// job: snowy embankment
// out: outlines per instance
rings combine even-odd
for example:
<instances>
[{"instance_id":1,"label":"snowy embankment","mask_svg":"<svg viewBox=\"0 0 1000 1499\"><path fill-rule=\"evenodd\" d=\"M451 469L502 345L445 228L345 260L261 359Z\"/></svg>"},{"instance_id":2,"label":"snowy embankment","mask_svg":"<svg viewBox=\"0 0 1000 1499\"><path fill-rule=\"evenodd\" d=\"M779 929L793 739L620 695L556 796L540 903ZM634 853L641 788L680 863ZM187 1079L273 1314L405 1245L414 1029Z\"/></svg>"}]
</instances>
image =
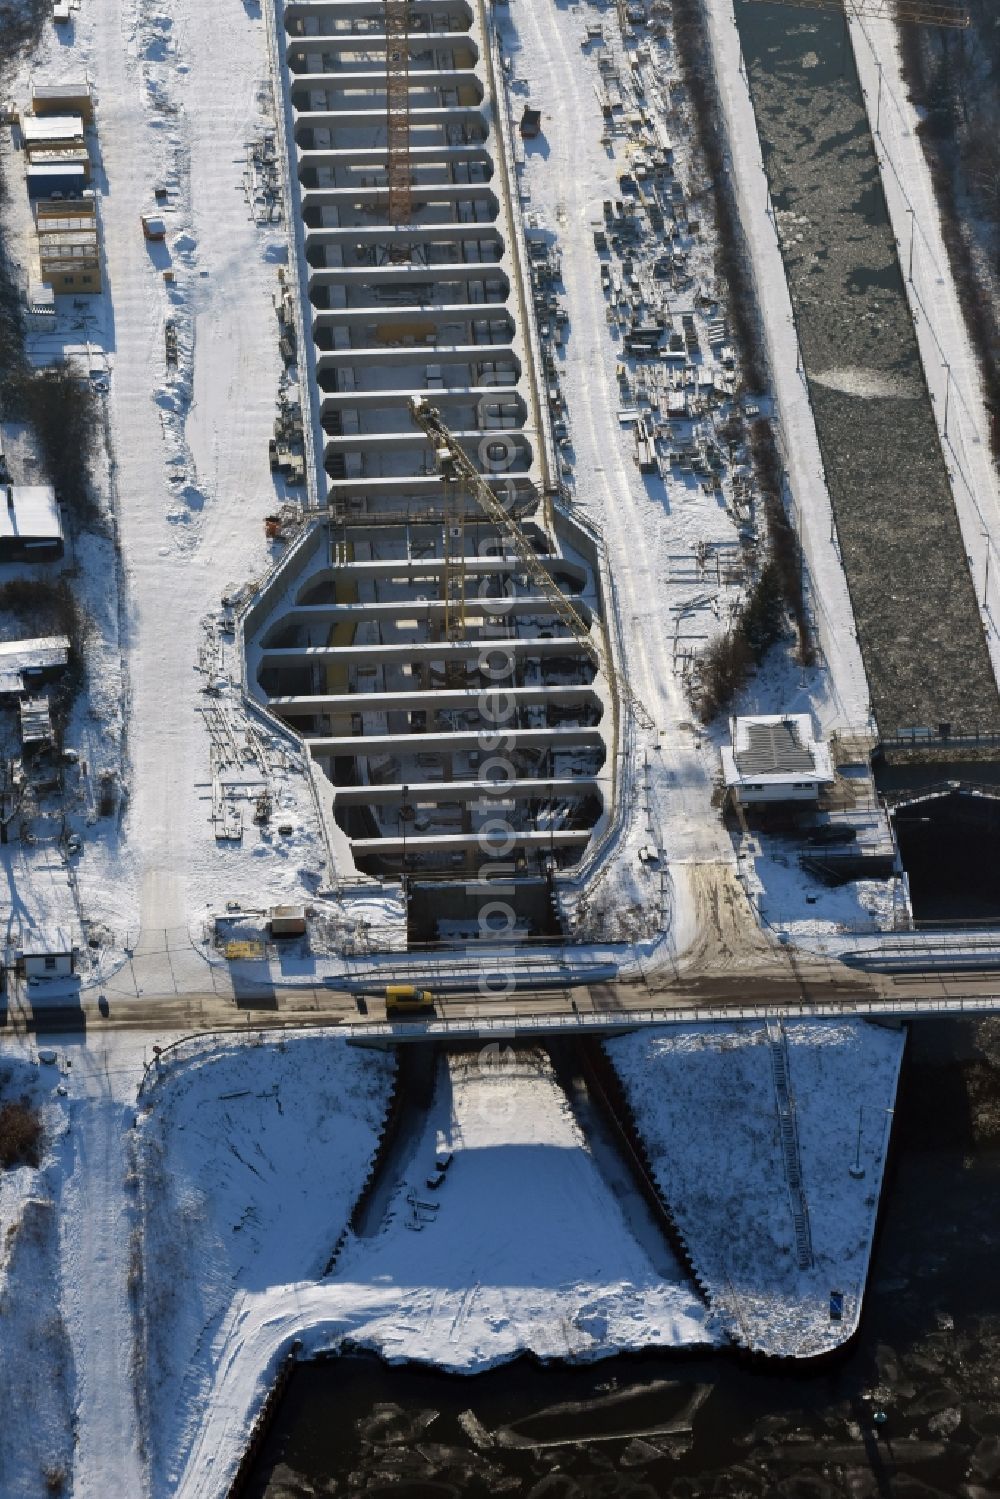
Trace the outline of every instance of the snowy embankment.
<instances>
[{"instance_id":1,"label":"snowy embankment","mask_svg":"<svg viewBox=\"0 0 1000 1499\"><path fill-rule=\"evenodd\" d=\"M672 950L707 961L730 961L726 942L714 934L715 915L731 884L732 844L711 800L719 775L718 746L728 727L721 723L705 734L693 728L684 682L683 657L672 647L691 630L714 634L732 614L734 588L691 582L680 560L735 541L732 519L716 497L674 468L665 482L638 474L631 431L619 421L618 365L625 356L601 282L601 260L593 244L593 225L603 223L602 203L621 196L619 178L633 160L625 133L606 133L600 109L602 48L581 45L584 17L580 9L515 0L499 18L513 114L529 101L542 107L542 141L525 143L518 181L531 223L550 234L561 253L561 298L569 318L557 358L575 472L574 502L603 530L618 590L630 681L649 707L662 733L633 787L633 822L608 880L580 906L610 913L605 927L583 919L576 930L598 937L640 936L663 895L637 854L642 844L655 843L670 867L667 896ZM743 77L731 0L710 0L711 37L732 161L732 178L752 263L774 388L778 433L808 565L808 591L822 653L819 665L805 672L782 650L773 653L742 694L736 711L810 711L825 731L866 725L870 704L843 568L831 527L831 509L805 380L797 367L797 345L783 263L768 203L754 114ZM696 323L707 322L694 292L715 293L715 230L673 49L667 41L623 44L611 11L601 19L608 45L603 50L625 88L641 73L648 132L671 147L676 182L698 206L701 234L683 240L693 287L676 294L677 312L693 307ZM810 904L781 888L782 916L828 932L844 919L861 922L868 915L863 906L809 883ZM742 951L766 948L768 940L745 901L733 914ZM648 944L642 954L651 963L661 961L666 949Z\"/></svg>"},{"instance_id":2,"label":"snowy embankment","mask_svg":"<svg viewBox=\"0 0 1000 1499\"><path fill-rule=\"evenodd\" d=\"M56 1485L61 1477L68 1482L74 1455L74 1363L59 1295L59 1250L62 1162L68 1125L68 1105L55 1091L62 1079L57 1069L37 1066L30 1052L20 1049L6 1052L0 1062L0 1109L23 1101L41 1120L38 1166L27 1163L0 1169L0 1404L0 1493L12 1499L30 1499L64 1491Z\"/></svg>"},{"instance_id":3,"label":"snowy embankment","mask_svg":"<svg viewBox=\"0 0 1000 1499\"><path fill-rule=\"evenodd\" d=\"M895 21L850 18L850 32L920 352L966 550L974 577L994 673L1000 677L1000 599L997 594L1000 535L1000 485L989 442L990 424L976 354L972 347L942 233L940 210L917 128L919 119L902 76Z\"/></svg>"},{"instance_id":4,"label":"snowy embankment","mask_svg":"<svg viewBox=\"0 0 1000 1499\"><path fill-rule=\"evenodd\" d=\"M245 1378L250 1391L262 1369L231 1335L252 1305L267 1322L280 1313L285 1286L321 1276L364 1184L385 1117L394 1071L392 1060L384 1054L353 1048L334 1033L314 1033L290 1038L207 1039L202 1047L185 1048L183 1062L164 1062L162 1077L142 1093L136 1156L140 1195L143 1331L140 1335L139 1375L144 1381L149 1474L152 1495L170 1494L200 1426L216 1379ZM207 1479L216 1471L202 1442L197 1466Z\"/></svg>"},{"instance_id":5,"label":"snowy embankment","mask_svg":"<svg viewBox=\"0 0 1000 1499\"><path fill-rule=\"evenodd\" d=\"M795 522L807 563L808 600L828 669L812 703L824 731L864 728L870 717L870 700L845 574L834 532L831 505L805 373L801 364L791 301L775 222L771 211L759 138L731 0L705 0L714 69L732 166L731 179L750 256L770 374L773 382L782 452L787 469Z\"/></svg>"},{"instance_id":6,"label":"snowy embankment","mask_svg":"<svg viewBox=\"0 0 1000 1499\"><path fill-rule=\"evenodd\" d=\"M249 1424L283 1353L297 1337L310 1351L353 1345L373 1349L392 1361L417 1360L458 1372L473 1372L529 1351L541 1358L592 1360L626 1349L704 1345L717 1341L716 1321L681 1275L674 1282L659 1275L623 1218L618 1201L601 1175L548 1063L540 1054L518 1054L495 1047L440 1063L433 1102L376 1235L350 1238L331 1278L268 1287L247 1285L215 1340L212 1357L219 1374L209 1402L196 1412L205 1421L176 1491L188 1499L214 1499L241 1453ZM209 1082L202 1068L182 1104L190 1120L202 1118L199 1086ZM195 1141L190 1142L188 1191L203 1195L203 1174ZM426 1180L450 1154L441 1182L433 1189ZM188 1263L193 1273L204 1274L208 1264L203 1255ZM173 1492L165 1473L157 1492Z\"/></svg>"},{"instance_id":7,"label":"snowy embankment","mask_svg":"<svg viewBox=\"0 0 1000 1499\"><path fill-rule=\"evenodd\" d=\"M696 1026L628 1036L606 1042L606 1050L622 1081L659 1186L686 1243L695 1271L736 1342L773 1356L813 1357L840 1345L855 1331L861 1310L905 1034L856 1021L840 1024L804 1023L787 1026L776 1049L764 1025ZM793 1155L783 1146L772 1052L781 1051L799 1144ZM794 1211L803 1201L813 1263L800 1267ZM832 1292L843 1293L843 1320L830 1320ZM794 1156L801 1174L801 1195L794 1192Z\"/></svg>"}]
</instances>

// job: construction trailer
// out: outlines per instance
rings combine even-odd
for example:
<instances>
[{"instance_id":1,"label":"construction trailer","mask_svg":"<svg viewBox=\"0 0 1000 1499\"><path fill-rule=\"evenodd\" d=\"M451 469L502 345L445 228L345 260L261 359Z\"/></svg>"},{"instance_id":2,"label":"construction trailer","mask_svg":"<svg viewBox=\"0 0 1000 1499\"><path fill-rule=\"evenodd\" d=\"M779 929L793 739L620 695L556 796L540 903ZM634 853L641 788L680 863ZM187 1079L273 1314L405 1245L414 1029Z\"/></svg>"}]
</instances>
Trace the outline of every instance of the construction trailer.
<instances>
[{"instance_id":1,"label":"construction trailer","mask_svg":"<svg viewBox=\"0 0 1000 1499\"><path fill-rule=\"evenodd\" d=\"M56 84L48 83L35 83L32 88L31 112L36 118L54 116L79 116L85 125L93 125L94 115L93 91L89 80L77 79Z\"/></svg>"},{"instance_id":2,"label":"construction trailer","mask_svg":"<svg viewBox=\"0 0 1000 1499\"><path fill-rule=\"evenodd\" d=\"M20 124L22 142L30 160L34 151L42 149L67 148L86 149L84 120L80 114L64 113L65 114L23 115Z\"/></svg>"},{"instance_id":3,"label":"construction trailer","mask_svg":"<svg viewBox=\"0 0 1000 1499\"><path fill-rule=\"evenodd\" d=\"M86 188L89 178L87 168L82 162L73 160L30 162L26 170L26 182L29 200L33 203L41 199L75 199L80 197Z\"/></svg>"},{"instance_id":4,"label":"construction trailer","mask_svg":"<svg viewBox=\"0 0 1000 1499\"><path fill-rule=\"evenodd\" d=\"M20 486L7 484L0 486L0 562L23 561L48 561L60 558L64 550L64 537L59 509L53 487L49 485Z\"/></svg>"}]
</instances>

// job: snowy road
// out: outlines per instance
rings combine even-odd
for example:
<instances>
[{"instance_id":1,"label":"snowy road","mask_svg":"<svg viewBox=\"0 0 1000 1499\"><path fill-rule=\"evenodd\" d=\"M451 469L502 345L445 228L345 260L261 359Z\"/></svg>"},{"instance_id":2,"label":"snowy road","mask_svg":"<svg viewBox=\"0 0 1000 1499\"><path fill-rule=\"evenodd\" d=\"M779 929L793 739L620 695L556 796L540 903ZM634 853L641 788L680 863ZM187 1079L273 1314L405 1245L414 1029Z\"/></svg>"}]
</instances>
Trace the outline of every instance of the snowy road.
<instances>
[{"instance_id":1,"label":"snowy road","mask_svg":"<svg viewBox=\"0 0 1000 1499\"><path fill-rule=\"evenodd\" d=\"M560 377L569 413L580 501L604 534L619 599L629 681L654 718L657 733L638 748L649 750L656 800L663 823L675 893L674 949L682 953L699 934L706 957L717 888L728 889L734 858L731 840L711 807L715 766L712 754L699 749L690 729L691 708L672 662L667 555L690 523L683 514L684 492L660 494L659 480L648 492L625 448L617 417L616 348L609 330L589 221L600 216L602 200L617 197L620 163L601 145L602 119L594 97L594 60L580 57L580 17L546 2L540 6L514 0L510 14L520 40L513 57L515 75L526 83L531 98L548 100L544 121L545 152L526 152L524 179L531 196L530 209L541 209L560 246L570 335ZM751 950L763 945L747 906L743 933Z\"/></svg>"},{"instance_id":2,"label":"snowy road","mask_svg":"<svg viewBox=\"0 0 1000 1499\"><path fill-rule=\"evenodd\" d=\"M109 1494L138 1495L143 1492L136 1407L132 1317L129 1293L130 1215L125 1192L134 1083L144 1049L142 1040L126 1042L117 1037L110 1047L106 1042L72 1049L72 1163L62 1196L63 1312L73 1350L77 1382L77 1452L73 1493L76 1499L105 1499Z\"/></svg>"}]
</instances>

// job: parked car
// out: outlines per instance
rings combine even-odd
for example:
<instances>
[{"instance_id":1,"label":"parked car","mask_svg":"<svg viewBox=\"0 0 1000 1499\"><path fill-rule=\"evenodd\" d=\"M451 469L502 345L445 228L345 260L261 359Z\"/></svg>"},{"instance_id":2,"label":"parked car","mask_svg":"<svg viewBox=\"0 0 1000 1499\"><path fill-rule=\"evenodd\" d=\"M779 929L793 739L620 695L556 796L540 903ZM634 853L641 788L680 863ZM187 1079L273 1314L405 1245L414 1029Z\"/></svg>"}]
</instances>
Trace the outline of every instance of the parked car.
<instances>
[{"instance_id":1,"label":"parked car","mask_svg":"<svg viewBox=\"0 0 1000 1499\"><path fill-rule=\"evenodd\" d=\"M809 832L806 841L810 846L824 846L848 844L857 840L857 830L852 826L840 824L830 824L815 828Z\"/></svg>"}]
</instances>

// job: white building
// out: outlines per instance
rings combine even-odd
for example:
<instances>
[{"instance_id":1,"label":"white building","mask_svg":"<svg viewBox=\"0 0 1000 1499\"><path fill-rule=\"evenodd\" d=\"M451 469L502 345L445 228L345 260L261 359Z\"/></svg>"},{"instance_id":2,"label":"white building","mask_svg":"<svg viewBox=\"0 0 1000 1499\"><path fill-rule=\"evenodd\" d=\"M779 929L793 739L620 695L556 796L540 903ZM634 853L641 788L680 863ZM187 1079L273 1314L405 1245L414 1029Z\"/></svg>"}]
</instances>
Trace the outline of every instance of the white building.
<instances>
[{"instance_id":1,"label":"white building","mask_svg":"<svg viewBox=\"0 0 1000 1499\"><path fill-rule=\"evenodd\" d=\"M75 970L75 953L67 933L56 929L49 934L42 934L26 938L21 948L21 957L25 978L29 980L62 978L72 976Z\"/></svg>"},{"instance_id":2,"label":"white building","mask_svg":"<svg viewBox=\"0 0 1000 1499\"><path fill-rule=\"evenodd\" d=\"M3 485L0 489L0 561L45 561L59 558L63 555L64 541L61 519L54 489L51 485L33 485L25 486Z\"/></svg>"},{"instance_id":3,"label":"white building","mask_svg":"<svg viewBox=\"0 0 1000 1499\"><path fill-rule=\"evenodd\" d=\"M792 715L761 715L732 718L731 723L731 745L722 748L721 755L725 784L730 793L744 806L768 803L815 802L822 787L831 785L835 779L829 747L816 738L809 714Z\"/></svg>"}]
</instances>

